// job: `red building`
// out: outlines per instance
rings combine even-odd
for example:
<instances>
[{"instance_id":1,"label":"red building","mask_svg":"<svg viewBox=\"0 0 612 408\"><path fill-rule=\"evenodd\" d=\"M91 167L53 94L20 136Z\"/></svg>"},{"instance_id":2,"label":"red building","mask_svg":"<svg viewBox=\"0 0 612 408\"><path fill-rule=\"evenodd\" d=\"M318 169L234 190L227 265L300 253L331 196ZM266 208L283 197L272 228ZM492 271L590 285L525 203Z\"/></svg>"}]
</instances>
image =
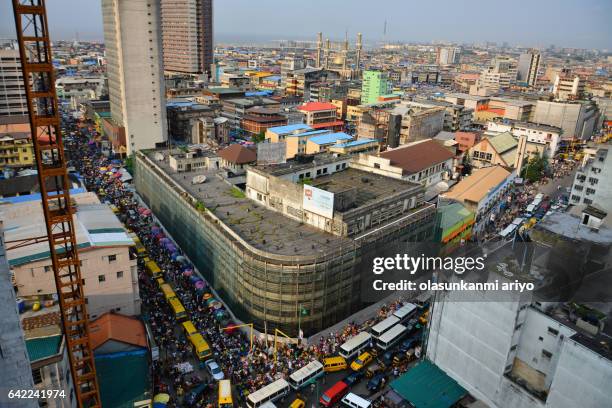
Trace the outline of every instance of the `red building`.
<instances>
[{"instance_id":1,"label":"red building","mask_svg":"<svg viewBox=\"0 0 612 408\"><path fill-rule=\"evenodd\" d=\"M335 132L343 130L344 122L337 119L337 107L331 103L323 102L309 102L297 108L300 112L304 113L306 124L317 130L326 129Z\"/></svg>"},{"instance_id":2,"label":"red building","mask_svg":"<svg viewBox=\"0 0 612 408\"><path fill-rule=\"evenodd\" d=\"M455 140L458 144L457 146L458 152L462 153L468 150L480 141L480 134L476 132L455 132Z\"/></svg>"}]
</instances>

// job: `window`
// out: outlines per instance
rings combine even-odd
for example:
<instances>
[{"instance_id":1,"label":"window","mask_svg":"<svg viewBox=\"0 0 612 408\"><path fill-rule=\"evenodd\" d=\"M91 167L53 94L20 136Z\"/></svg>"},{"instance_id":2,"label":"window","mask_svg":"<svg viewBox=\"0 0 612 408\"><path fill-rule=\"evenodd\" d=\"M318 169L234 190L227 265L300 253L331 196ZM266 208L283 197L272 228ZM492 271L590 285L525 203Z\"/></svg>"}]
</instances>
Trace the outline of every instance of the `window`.
<instances>
[{"instance_id":1,"label":"window","mask_svg":"<svg viewBox=\"0 0 612 408\"><path fill-rule=\"evenodd\" d=\"M32 369L32 375L34 382L34 384L38 384L42 383L43 380L42 373L40 368L36 369Z\"/></svg>"},{"instance_id":2,"label":"window","mask_svg":"<svg viewBox=\"0 0 612 408\"><path fill-rule=\"evenodd\" d=\"M589 205L593 203L593 201L589 199L585 198L584 197L583 203Z\"/></svg>"},{"instance_id":3,"label":"window","mask_svg":"<svg viewBox=\"0 0 612 408\"><path fill-rule=\"evenodd\" d=\"M48 266L44 266L44 270L45 274L46 272L50 272L52 268L52 266L50 265L46 265Z\"/></svg>"},{"instance_id":4,"label":"window","mask_svg":"<svg viewBox=\"0 0 612 408\"><path fill-rule=\"evenodd\" d=\"M552 353L544 349L542 349L542 355L543 357L548 359L552 358Z\"/></svg>"},{"instance_id":5,"label":"window","mask_svg":"<svg viewBox=\"0 0 612 408\"><path fill-rule=\"evenodd\" d=\"M98 278L99 282L105 282L105 275L101 274L103 275L98 275Z\"/></svg>"},{"instance_id":6,"label":"window","mask_svg":"<svg viewBox=\"0 0 612 408\"><path fill-rule=\"evenodd\" d=\"M559 331L551 327L548 327L548 333L552 335L557 336L559 333Z\"/></svg>"},{"instance_id":7,"label":"window","mask_svg":"<svg viewBox=\"0 0 612 408\"><path fill-rule=\"evenodd\" d=\"M123 271L118 271L116 274L116 276L118 279L123 277Z\"/></svg>"},{"instance_id":8,"label":"window","mask_svg":"<svg viewBox=\"0 0 612 408\"><path fill-rule=\"evenodd\" d=\"M379 169L381 168L379 167L381 167L379 163L375 163L374 166L374 168Z\"/></svg>"},{"instance_id":9,"label":"window","mask_svg":"<svg viewBox=\"0 0 612 408\"><path fill-rule=\"evenodd\" d=\"M539 341L543 341L543 337L539 336L538 339Z\"/></svg>"},{"instance_id":10,"label":"window","mask_svg":"<svg viewBox=\"0 0 612 408\"><path fill-rule=\"evenodd\" d=\"M109 263L115 262L117 259L117 258L116 254L111 254L113 255L109 255L108 258Z\"/></svg>"}]
</instances>

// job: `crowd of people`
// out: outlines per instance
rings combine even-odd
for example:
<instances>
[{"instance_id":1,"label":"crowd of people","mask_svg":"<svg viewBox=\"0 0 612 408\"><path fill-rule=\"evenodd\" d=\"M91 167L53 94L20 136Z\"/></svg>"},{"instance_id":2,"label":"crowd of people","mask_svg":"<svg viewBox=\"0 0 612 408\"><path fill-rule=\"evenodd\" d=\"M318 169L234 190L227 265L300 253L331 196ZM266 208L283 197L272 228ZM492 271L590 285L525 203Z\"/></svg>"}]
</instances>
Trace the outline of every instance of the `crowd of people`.
<instances>
[{"instance_id":1,"label":"crowd of people","mask_svg":"<svg viewBox=\"0 0 612 408\"><path fill-rule=\"evenodd\" d=\"M339 347L350 337L392 313L403 304L399 300L383 307L375 318L362 324L348 324L341 332L329 334L311 345L279 342L275 351L272 343L263 338L254 338L252 349L247 334L239 330L225 330L219 323L219 311L209 307L206 298L212 296L210 292L194 285L192 275L184 272L193 268L175 245L162 245L170 240L150 212L138 199L131 186L120 177L123 161L106 157L87 127L78 128L75 121L73 137L66 140L66 145L70 151L71 163L80 174L87 189L98 193L101 200L116 207L118 216L128 229L136 234L146 249L148 257L156 262L162 271L164 281L170 283L197 330L204 335L210 345L215 360L223 370L225 378L230 379L242 406L247 395L279 378L287 378L291 373L312 361L337 354ZM151 365L155 393L165 393L171 396L168 406L182 406L188 393L197 385L201 391L187 405L199 407L209 407L216 406L215 384L204 372L202 365L194 356L191 345L154 278L146 272L143 259L139 259L139 285L143 318L149 325L156 344L159 348L159 358Z\"/></svg>"}]
</instances>

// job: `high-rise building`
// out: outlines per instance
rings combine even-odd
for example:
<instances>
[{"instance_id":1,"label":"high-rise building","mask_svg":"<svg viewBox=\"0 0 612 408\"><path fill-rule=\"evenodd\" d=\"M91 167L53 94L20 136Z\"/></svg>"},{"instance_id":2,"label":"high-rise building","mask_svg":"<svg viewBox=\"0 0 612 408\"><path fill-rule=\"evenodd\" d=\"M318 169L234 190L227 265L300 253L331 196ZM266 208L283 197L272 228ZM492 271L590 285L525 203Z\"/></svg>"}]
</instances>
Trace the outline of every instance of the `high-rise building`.
<instances>
[{"instance_id":1,"label":"high-rise building","mask_svg":"<svg viewBox=\"0 0 612 408\"><path fill-rule=\"evenodd\" d=\"M536 50L531 50L527 53L524 53L520 55L518 62L517 81L526 83L530 86L535 86L541 62L541 57L540 53Z\"/></svg>"},{"instance_id":2,"label":"high-rise building","mask_svg":"<svg viewBox=\"0 0 612 408\"><path fill-rule=\"evenodd\" d=\"M361 99L361 104L369 104L377 102L379 97L387 93L388 91L388 76L386 72L370 70L366 70L363 74L363 79Z\"/></svg>"},{"instance_id":3,"label":"high-rise building","mask_svg":"<svg viewBox=\"0 0 612 408\"><path fill-rule=\"evenodd\" d=\"M555 98L561 101L582 99L585 89L585 81L578 76L574 74L568 69L564 69L554 77L553 92Z\"/></svg>"},{"instance_id":4,"label":"high-rise building","mask_svg":"<svg viewBox=\"0 0 612 408\"><path fill-rule=\"evenodd\" d=\"M460 49L456 47L440 47L437 51L437 63L440 65L451 65L459 63Z\"/></svg>"},{"instance_id":5,"label":"high-rise building","mask_svg":"<svg viewBox=\"0 0 612 408\"><path fill-rule=\"evenodd\" d=\"M570 203L576 205L590 205L595 204L608 213L612 213L612 154L609 153L610 145L603 145L597 149L593 156L584 162L582 166L577 170L571 192L570 197Z\"/></svg>"},{"instance_id":6,"label":"high-rise building","mask_svg":"<svg viewBox=\"0 0 612 408\"><path fill-rule=\"evenodd\" d=\"M213 0L160 0L163 55L164 67L165 71L195 74L205 74L210 78L213 61Z\"/></svg>"},{"instance_id":7,"label":"high-rise building","mask_svg":"<svg viewBox=\"0 0 612 408\"><path fill-rule=\"evenodd\" d=\"M20 59L19 51L16 49L0 49L0 116L17 115L28 115L28 110Z\"/></svg>"},{"instance_id":8,"label":"high-rise building","mask_svg":"<svg viewBox=\"0 0 612 408\"><path fill-rule=\"evenodd\" d=\"M509 88L516 81L517 75L517 69L515 61L514 61L507 57L497 56L491 62L490 66L482 71L477 83L478 88L484 88L493 93L496 93L503 89Z\"/></svg>"},{"instance_id":9,"label":"high-rise building","mask_svg":"<svg viewBox=\"0 0 612 408\"><path fill-rule=\"evenodd\" d=\"M109 92L112 119L117 125L125 128L127 155L131 154L137 150L151 148L167 139L166 110L160 35L159 1L151 0L102 0L102 6Z\"/></svg>"}]
</instances>

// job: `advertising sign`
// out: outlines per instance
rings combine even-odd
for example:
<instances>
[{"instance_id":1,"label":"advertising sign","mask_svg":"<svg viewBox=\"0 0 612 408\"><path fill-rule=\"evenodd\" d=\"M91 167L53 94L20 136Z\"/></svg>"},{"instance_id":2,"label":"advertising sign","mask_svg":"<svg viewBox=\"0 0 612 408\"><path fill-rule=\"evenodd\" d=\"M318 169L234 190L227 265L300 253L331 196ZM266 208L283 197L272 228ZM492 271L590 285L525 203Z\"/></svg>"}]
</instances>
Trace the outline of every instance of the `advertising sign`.
<instances>
[{"instance_id":1,"label":"advertising sign","mask_svg":"<svg viewBox=\"0 0 612 408\"><path fill-rule=\"evenodd\" d=\"M303 209L328 218L333 218L334 198L334 194L318 188L308 185L304 185L303 194Z\"/></svg>"}]
</instances>

